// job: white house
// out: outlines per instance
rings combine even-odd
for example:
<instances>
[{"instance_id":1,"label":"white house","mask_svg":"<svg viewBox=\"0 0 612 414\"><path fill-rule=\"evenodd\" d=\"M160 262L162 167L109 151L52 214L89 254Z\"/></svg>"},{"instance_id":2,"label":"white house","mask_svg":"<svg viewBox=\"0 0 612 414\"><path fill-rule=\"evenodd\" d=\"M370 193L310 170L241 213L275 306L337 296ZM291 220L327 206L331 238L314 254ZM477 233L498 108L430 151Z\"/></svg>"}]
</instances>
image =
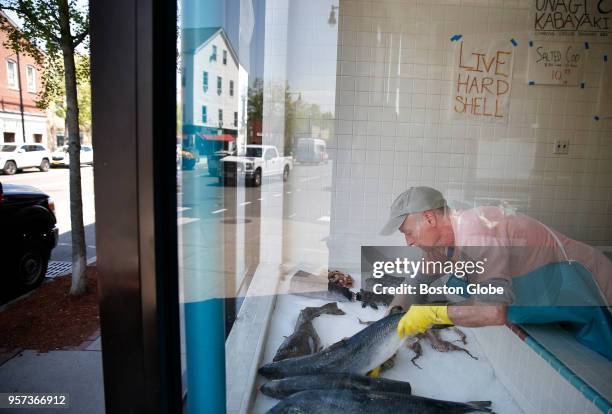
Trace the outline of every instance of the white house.
<instances>
[{"instance_id":1,"label":"white house","mask_svg":"<svg viewBox=\"0 0 612 414\"><path fill-rule=\"evenodd\" d=\"M181 33L182 70L183 132L187 135L231 135L235 137L238 148L242 148L246 141L246 113L248 94L248 74L238 61L238 57L221 27L185 29Z\"/></svg>"}]
</instances>

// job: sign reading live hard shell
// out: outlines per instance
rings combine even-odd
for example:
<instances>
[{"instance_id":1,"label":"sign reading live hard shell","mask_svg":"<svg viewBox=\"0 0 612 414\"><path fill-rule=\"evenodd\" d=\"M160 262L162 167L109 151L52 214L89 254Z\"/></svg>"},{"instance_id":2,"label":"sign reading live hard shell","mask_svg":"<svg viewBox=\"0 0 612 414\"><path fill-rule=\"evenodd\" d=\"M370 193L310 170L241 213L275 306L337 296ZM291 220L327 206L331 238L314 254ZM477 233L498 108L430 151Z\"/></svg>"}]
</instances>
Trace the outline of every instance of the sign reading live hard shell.
<instances>
[{"instance_id":1,"label":"sign reading live hard shell","mask_svg":"<svg viewBox=\"0 0 612 414\"><path fill-rule=\"evenodd\" d=\"M528 50L528 84L535 84L576 86L583 81L584 64L586 63L586 50L584 44L572 42L561 42L531 41Z\"/></svg>"},{"instance_id":2,"label":"sign reading live hard shell","mask_svg":"<svg viewBox=\"0 0 612 414\"><path fill-rule=\"evenodd\" d=\"M451 97L452 101L450 107L451 119L488 122L506 123L509 115L509 103L513 65L514 51L513 45L509 39L503 40L480 39L482 40L461 40L456 46L453 67L453 77Z\"/></svg>"},{"instance_id":3,"label":"sign reading live hard shell","mask_svg":"<svg viewBox=\"0 0 612 414\"><path fill-rule=\"evenodd\" d=\"M612 0L531 0L531 17L533 21L535 34L539 36L545 36L551 39L570 36L579 36L584 39L608 42L612 41Z\"/></svg>"}]
</instances>

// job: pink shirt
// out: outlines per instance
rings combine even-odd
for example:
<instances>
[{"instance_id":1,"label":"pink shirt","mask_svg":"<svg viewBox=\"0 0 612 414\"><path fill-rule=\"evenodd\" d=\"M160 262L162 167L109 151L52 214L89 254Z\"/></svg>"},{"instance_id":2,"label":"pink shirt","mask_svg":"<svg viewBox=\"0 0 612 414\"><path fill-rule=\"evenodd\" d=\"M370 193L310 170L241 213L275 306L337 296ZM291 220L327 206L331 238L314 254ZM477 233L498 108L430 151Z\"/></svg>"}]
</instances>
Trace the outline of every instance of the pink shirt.
<instances>
[{"instance_id":1,"label":"pink shirt","mask_svg":"<svg viewBox=\"0 0 612 414\"><path fill-rule=\"evenodd\" d=\"M463 211L455 211L451 213L451 219L457 251L455 257L462 253L475 260L487 259L485 273L475 278L476 283L494 277L508 279L528 273L546 264L571 260L577 261L593 274L596 282L609 304L612 303L612 262L601 251L581 242L573 240L549 228L540 222L525 215L515 212L507 213L500 207L485 206Z\"/></svg>"}]
</instances>

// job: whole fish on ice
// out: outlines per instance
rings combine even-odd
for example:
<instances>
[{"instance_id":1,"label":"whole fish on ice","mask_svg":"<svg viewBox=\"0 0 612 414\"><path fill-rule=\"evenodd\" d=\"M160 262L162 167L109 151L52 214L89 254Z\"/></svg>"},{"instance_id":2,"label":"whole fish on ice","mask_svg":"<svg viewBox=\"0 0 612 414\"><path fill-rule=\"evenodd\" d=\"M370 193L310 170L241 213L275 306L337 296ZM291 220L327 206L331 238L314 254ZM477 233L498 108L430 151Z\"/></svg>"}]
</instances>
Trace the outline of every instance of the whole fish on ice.
<instances>
[{"instance_id":1,"label":"whole fish on ice","mask_svg":"<svg viewBox=\"0 0 612 414\"><path fill-rule=\"evenodd\" d=\"M392 392L403 394L411 394L411 383L382 378L375 378L358 374L344 373L330 373L326 374L302 375L268 381L259 388L263 394L274 398L281 399L302 391L309 390L352 389L363 391L369 391Z\"/></svg>"},{"instance_id":2,"label":"whole fish on ice","mask_svg":"<svg viewBox=\"0 0 612 414\"><path fill-rule=\"evenodd\" d=\"M406 339L399 337L396 330L399 321L405 313L394 313L370 325L351 337L340 341L321 351L311 355L287 359L267 364L261 367L258 372L266 378L281 378L300 375L330 373L349 373L364 374L378 367L394 355Z\"/></svg>"},{"instance_id":3,"label":"whole fish on ice","mask_svg":"<svg viewBox=\"0 0 612 414\"><path fill-rule=\"evenodd\" d=\"M489 401L476 401L465 403L446 401L395 393L367 392L346 389L342 390L335 390L310 390L297 393L283 400L266 413L271 414L317 414L321 413L330 414L426 414L458 414L474 412L492 412Z\"/></svg>"}]
</instances>

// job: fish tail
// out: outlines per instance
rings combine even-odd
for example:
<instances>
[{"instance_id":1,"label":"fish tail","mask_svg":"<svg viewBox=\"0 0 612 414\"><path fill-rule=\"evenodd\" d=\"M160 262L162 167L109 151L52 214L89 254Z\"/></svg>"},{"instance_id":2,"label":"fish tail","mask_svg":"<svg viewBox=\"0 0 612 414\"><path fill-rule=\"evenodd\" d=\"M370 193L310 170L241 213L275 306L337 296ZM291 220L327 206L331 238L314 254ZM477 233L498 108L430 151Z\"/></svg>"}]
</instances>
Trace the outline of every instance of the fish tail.
<instances>
[{"instance_id":1,"label":"fish tail","mask_svg":"<svg viewBox=\"0 0 612 414\"><path fill-rule=\"evenodd\" d=\"M492 409L490 408L491 404L491 401L470 401L465 404L467 405L475 411L493 413Z\"/></svg>"}]
</instances>

